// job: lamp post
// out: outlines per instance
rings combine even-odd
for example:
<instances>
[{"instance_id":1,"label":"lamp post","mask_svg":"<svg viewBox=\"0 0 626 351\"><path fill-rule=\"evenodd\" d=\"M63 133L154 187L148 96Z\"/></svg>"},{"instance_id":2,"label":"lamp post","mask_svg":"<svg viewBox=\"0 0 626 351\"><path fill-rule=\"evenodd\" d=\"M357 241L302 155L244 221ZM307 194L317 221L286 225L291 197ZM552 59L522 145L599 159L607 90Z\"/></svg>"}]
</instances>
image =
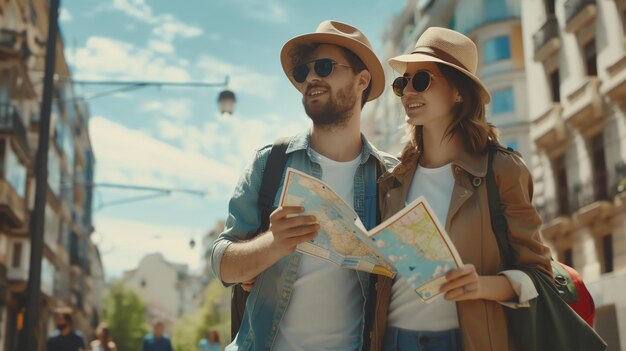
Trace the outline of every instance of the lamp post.
<instances>
[{"instance_id":1,"label":"lamp post","mask_svg":"<svg viewBox=\"0 0 626 351\"><path fill-rule=\"evenodd\" d=\"M68 80L76 85L111 86L116 88L95 93L82 97L84 100L97 98L114 94L138 89L146 87L151 87L198 88L207 88L222 87L226 88L218 96L218 103L220 111L223 115L232 115L236 99L235 93L228 89L229 76L226 76L223 82L214 83L200 82L172 82L150 81L103 81L81 80Z\"/></svg>"}]
</instances>

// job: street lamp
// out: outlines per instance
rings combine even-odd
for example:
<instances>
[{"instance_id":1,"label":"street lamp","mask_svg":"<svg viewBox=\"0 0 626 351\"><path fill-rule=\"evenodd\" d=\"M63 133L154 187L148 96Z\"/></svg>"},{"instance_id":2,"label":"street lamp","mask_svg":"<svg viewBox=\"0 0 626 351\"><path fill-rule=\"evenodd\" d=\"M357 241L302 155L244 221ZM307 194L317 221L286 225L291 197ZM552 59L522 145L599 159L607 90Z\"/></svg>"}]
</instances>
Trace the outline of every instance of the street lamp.
<instances>
[{"instance_id":1,"label":"street lamp","mask_svg":"<svg viewBox=\"0 0 626 351\"><path fill-rule=\"evenodd\" d=\"M164 87L187 88L203 88L224 87L225 89L218 94L218 103L220 111L223 115L232 115L236 98L235 93L228 89L229 76L226 76L223 82L212 83L202 82L171 82L149 81L102 81L80 80L74 80L68 79L68 81L76 85L87 85L110 86L116 86L112 89L98 92L81 97L81 99L86 100L138 89L151 86L160 88Z\"/></svg>"}]
</instances>

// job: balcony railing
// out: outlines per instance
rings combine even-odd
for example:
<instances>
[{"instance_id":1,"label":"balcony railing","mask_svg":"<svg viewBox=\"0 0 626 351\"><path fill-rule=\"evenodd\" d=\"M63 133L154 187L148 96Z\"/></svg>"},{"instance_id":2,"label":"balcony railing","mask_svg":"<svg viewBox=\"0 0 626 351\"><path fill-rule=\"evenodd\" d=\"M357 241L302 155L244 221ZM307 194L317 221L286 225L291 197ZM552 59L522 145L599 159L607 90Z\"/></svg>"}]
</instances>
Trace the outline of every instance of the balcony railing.
<instances>
[{"instance_id":1,"label":"balcony railing","mask_svg":"<svg viewBox=\"0 0 626 351\"><path fill-rule=\"evenodd\" d=\"M19 35L19 33L14 30L4 28L6 29L0 29L0 46L1 48L14 50L16 48Z\"/></svg>"},{"instance_id":2,"label":"balcony railing","mask_svg":"<svg viewBox=\"0 0 626 351\"><path fill-rule=\"evenodd\" d=\"M28 153L28 149L27 134L25 126L17 108L15 106L7 104L0 104L0 134L14 134L25 152Z\"/></svg>"},{"instance_id":3,"label":"balcony railing","mask_svg":"<svg viewBox=\"0 0 626 351\"><path fill-rule=\"evenodd\" d=\"M580 19L576 22L583 24L595 16L595 12L596 0L567 0L564 5L565 9L566 17L566 21L568 29L574 30L576 28L572 28L573 23L579 14L581 15ZM575 24L574 27L579 28ZM585 11L583 14L583 9Z\"/></svg>"},{"instance_id":4,"label":"balcony railing","mask_svg":"<svg viewBox=\"0 0 626 351\"><path fill-rule=\"evenodd\" d=\"M609 194L610 198L614 198L617 194L621 193L626 192L626 162L622 162L616 163L614 167L614 174L615 180L613 184L609 190Z\"/></svg>"},{"instance_id":5,"label":"balcony railing","mask_svg":"<svg viewBox=\"0 0 626 351\"><path fill-rule=\"evenodd\" d=\"M604 182L587 182L585 183L577 183L573 186L570 198L570 208L572 211L576 211L597 201L608 200L607 184Z\"/></svg>"},{"instance_id":6,"label":"balcony railing","mask_svg":"<svg viewBox=\"0 0 626 351\"><path fill-rule=\"evenodd\" d=\"M544 55L540 55L543 48L553 39L559 39L559 32L558 23L556 17L550 16L544 24L533 36L533 44L535 56L536 60L541 61Z\"/></svg>"}]
</instances>

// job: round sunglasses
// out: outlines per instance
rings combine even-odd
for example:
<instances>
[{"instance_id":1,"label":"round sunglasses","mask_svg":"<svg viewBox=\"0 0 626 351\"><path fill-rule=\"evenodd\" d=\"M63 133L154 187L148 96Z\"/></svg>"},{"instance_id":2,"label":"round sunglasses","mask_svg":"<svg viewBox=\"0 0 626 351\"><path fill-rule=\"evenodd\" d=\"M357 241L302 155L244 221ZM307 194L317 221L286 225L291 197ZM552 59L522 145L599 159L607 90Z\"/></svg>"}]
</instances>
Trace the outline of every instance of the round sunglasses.
<instances>
[{"instance_id":1,"label":"round sunglasses","mask_svg":"<svg viewBox=\"0 0 626 351\"><path fill-rule=\"evenodd\" d=\"M397 78L393 81L392 86L393 91L397 96L402 97L404 94L404 90L408 84L409 80L410 80L415 91L419 92L423 92L427 90L431 84L432 78L437 76L428 71L424 70L417 71L412 77L401 76Z\"/></svg>"},{"instance_id":2,"label":"round sunglasses","mask_svg":"<svg viewBox=\"0 0 626 351\"><path fill-rule=\"evenodd\" d=\"M291 72L293 79L298 83L303 83L309 75L311 69L310 66L312 65L315 72L319 77L324 78L330 75L333 71L335 65L347 67L351 67L351 66L339 63L329 58L322 58L306 63L298 65L293 68Z\"/></svg>"}]
</instances>

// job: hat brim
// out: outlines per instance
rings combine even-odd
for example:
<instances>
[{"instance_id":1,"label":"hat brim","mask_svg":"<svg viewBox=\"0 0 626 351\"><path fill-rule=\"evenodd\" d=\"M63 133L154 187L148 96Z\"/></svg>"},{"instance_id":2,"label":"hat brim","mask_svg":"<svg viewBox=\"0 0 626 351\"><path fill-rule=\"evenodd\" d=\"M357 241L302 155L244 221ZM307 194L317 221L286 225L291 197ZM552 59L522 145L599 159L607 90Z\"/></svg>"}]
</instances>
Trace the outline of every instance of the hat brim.
<instances>
[{"instance_id":1,"label":"hat brim","mask_svg":"<svg viewBox=\"0 0 626 351\"><path fill-rule=\"evenodd\" d=\"M425 54L415 53L417 54L406 54L394 57L388 60L389 65L391 66L393 70L401 74L405 73L409 63L432 62L444 64L458 70L470 78L476 83L480 90L479 93L485 104L489 104L491 101L491 96L489 92L482 83L479 78L464 68L433 56Z\"/></svg>"},{"instance_id":2,"label":"hat brim","mask_svg":"<svg viewBox=\"0 0 626 351\"><path fill-rule=\"evenodd\" d=\"M384 72L381 62L369 47L358 41L345 36L328 33L311 33L296 37L288 41L283 47L281 51L281 63L284 71L292 84L297 88L301 85L294 81L291 75L292 66L291 62L290 53L296 45L303 44L330 44L343 47L351 51L361 59L371 75L371 89L367 101L373 100L380 96L383 92L385 83Z\"/></svg>"}]
</instances>

